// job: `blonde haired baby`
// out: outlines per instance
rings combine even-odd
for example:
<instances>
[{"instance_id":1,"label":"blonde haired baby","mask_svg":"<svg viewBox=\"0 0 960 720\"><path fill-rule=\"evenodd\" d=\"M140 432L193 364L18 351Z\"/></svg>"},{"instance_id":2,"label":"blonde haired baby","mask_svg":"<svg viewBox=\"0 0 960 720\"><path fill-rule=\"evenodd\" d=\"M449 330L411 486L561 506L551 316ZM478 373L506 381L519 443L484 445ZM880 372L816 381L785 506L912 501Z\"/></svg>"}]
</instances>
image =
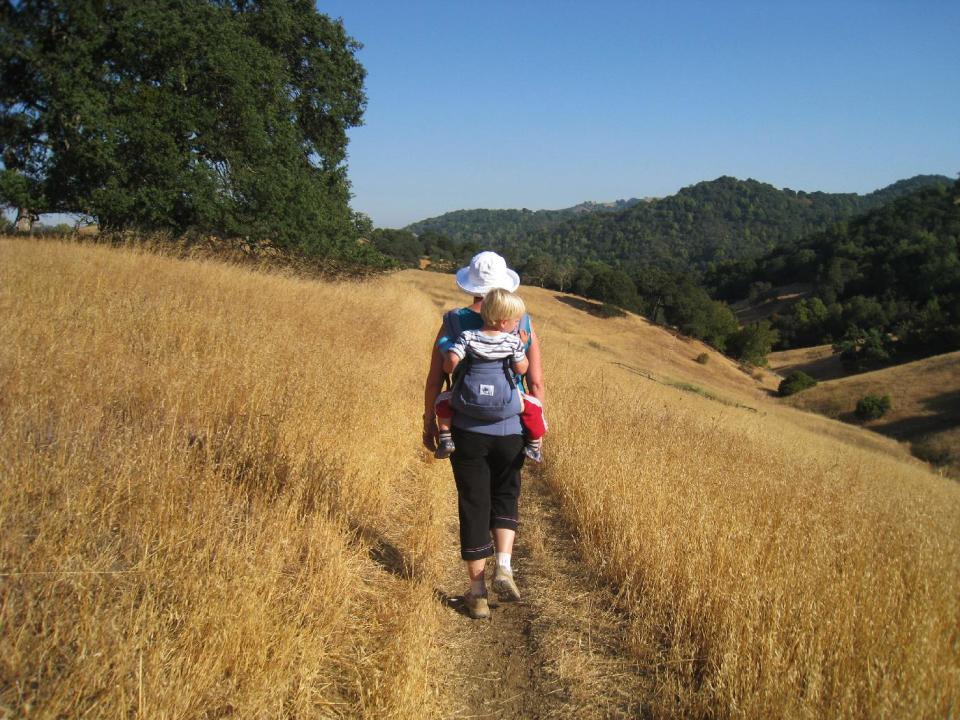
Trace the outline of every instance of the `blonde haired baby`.
<instances>
[{"instance_id":1,"label":"blonde haired baby","mask_svg":"<svg viewBox=\"0 0 960 720\"><path fill-rule=\"evenodd\" d=\"M448 349L443 365L444 373L453 373L465 357L484 361L509 359L511 370L518 376L525 375L529 364L522 341L516 331L526 311L524 302L517 294L498 288L487 293L481 307L482 327L478 330L464 330ZM525 394L517 386L516 391L520 398L519 413L524 430L525 443L524 454L537 462L542 459L541 445L545 427L541 402L535 398ZM439 431L439 443L434 457L447 458L456 450L451 431L454 409L450 406L451 392L445 392L438 395L435 405Z\"/></svg>"}]
</instances>

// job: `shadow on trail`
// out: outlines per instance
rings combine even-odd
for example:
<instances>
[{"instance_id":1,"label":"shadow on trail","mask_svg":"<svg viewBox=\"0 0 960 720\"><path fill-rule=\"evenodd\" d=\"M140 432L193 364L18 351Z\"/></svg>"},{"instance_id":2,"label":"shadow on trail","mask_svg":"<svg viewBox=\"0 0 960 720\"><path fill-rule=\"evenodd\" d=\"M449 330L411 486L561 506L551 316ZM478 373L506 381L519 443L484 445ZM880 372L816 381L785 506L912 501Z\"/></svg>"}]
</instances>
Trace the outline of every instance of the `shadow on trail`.
<instances>
[{"instance_id":1,"label":"shadow on trail","mask_svg":"<svg viewBox=\"0 0 960 720\"><path fill-rule=\"evenodd\" d=\"M452 595L441 589L435 588L433 592L435 598L441 605L452 610L458 614L466 618L471 619L464 602L462 594L458 595ZM494 607L493 602L490 607Z\"/></svg>"},{"instance_id":2,"label":"shadow on trail","mask_svg":"<svg viewBox=\"0 0 960 720\"><path fill-rule=\"evenodd\" d=\"M353 529L359 540L369 547L368 556L383 570L401 579L412 581L419 581L423 580L423 574L400 549L378 530L368 526L356 524ZM469 619L469 614L464 603L462 594L453 595L440 588L434 588L433 595L440 604ZM496 609L500 603L491 595L490 600L490 607Z\"/></svg>"}]
</instances>

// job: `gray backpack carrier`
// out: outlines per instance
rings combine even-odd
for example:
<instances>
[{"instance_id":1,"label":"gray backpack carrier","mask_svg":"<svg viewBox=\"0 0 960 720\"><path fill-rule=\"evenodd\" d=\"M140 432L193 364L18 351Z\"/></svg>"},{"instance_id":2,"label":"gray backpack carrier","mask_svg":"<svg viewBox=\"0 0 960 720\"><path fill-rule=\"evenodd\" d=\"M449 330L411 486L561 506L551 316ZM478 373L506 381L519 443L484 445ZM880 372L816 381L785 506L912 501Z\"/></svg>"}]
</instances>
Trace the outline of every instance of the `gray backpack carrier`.
<instances>
[{"instance_id":1,"label":"gray backpack carrier","mask_svg":"<svg viewBox=\"0 0 960 720\"><path fill-rule=\"evenodd\" d=\"M503 420L520 413L521 403L517 380L512 369L511 357L498 360L484 360L472 357L468 354L457 366L452 379L448 379L451 393L450 404L455 411L480 420L494 421ZM444 315L444 322L453 337L459 336L462 330L455 310Z\"/></svg>"}]
</instances>

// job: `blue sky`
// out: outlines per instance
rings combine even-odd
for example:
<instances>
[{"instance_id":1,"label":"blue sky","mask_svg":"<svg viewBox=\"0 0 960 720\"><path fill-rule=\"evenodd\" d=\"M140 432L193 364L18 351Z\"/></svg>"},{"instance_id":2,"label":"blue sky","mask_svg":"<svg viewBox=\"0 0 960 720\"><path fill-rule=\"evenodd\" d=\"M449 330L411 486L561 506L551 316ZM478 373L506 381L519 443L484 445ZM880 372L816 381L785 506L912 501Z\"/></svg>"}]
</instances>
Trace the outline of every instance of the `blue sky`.
<instances>
[{"instance_id":1,"label":"blue sky","mask_svg":"<svg viewBox=\"0 0 960 720\"><path fill-rule=\"evenodd\" d=\"M347 31L365 46L357 55L367 71L368 106L364 126L352 129L348 163L356 210L367 213L380 227L396 227L459 208L494 207L560 208L583 201L666 195L692 183L726 174L795 189L866 192L918 173L960 173L960 2L592 2L376 2L365 0L320 0L318 10L343 20Z\"/></svg>"}]
</instances>

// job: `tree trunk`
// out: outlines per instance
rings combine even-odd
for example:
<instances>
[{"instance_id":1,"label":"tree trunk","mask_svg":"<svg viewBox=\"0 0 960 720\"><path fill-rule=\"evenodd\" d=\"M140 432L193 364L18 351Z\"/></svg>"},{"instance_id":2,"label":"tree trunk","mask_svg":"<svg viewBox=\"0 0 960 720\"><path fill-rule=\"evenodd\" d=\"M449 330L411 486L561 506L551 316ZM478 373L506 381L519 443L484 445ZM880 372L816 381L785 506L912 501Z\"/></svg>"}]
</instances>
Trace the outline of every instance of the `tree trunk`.
<instances>
[{"instance_id":1,"label":"tree trunk","mask_svg":"<svg viewBox=\"0 0 960 720\"><path fill-rule=\"evenodd\" d=\"M36 216L27 208L19 207L15 226L18 232L32 233L34 220Z\"/></svg>"}]
</instances>

